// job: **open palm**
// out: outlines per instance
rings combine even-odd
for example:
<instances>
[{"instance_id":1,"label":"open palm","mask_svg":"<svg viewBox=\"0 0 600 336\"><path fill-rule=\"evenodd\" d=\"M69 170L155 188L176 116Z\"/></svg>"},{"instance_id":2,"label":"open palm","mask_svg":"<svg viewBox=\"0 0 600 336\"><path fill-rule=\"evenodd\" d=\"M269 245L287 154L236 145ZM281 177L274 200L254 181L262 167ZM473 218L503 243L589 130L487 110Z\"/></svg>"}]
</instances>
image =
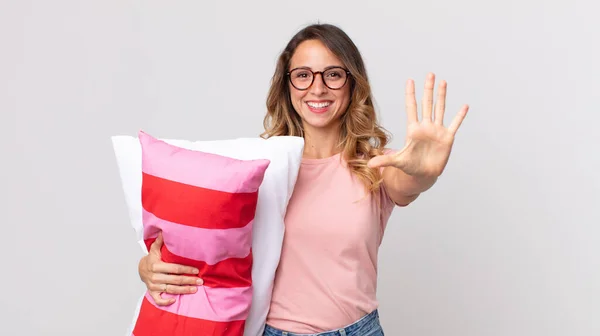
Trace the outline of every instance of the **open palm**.
<instances>
[{"instance_id":1,"label":"open palm","mask_svg":"<svg viewBox=\"0 0 600 336\"><path fill-rule=\"evenodd\" d=\"M444 126L443 122L445 110L446 90L447 85L445 81L441 81L438 90L437 100L434 108L433 103L435 74L428 74L425 84L425 89L422 104L422 120L418 120L418 109L415 96L415 88L414 81L408 80L406 88L406 108L408 120L406 143L403 149L391 154L376 156L369 161L369 167L380 167L393 166L412 176L437 176L441 175L448 161L454 141L455 136L468 111L468 106L464 105L448 127Z\"/></svg>"}]
</instances>

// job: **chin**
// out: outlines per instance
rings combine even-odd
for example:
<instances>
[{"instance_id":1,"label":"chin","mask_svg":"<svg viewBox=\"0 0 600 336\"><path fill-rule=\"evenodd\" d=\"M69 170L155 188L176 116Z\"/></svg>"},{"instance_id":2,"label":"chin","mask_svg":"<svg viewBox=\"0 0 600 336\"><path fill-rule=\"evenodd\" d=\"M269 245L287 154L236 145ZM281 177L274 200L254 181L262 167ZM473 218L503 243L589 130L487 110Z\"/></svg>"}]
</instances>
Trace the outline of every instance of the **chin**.
<instances>
[{"instance_id":1,"label":"chin","mask_svg":"<svg viewBox=\"0 0 600 336\"><path fill-rule=\"evenodd\" d=\"M320 117L310 116L312 117L304 118L304 122L308 125L313 128L320 129L324 129L331 128L336 122L336 120L331 118L331 116L324 116Z\"/></svg>"}]
</instances>

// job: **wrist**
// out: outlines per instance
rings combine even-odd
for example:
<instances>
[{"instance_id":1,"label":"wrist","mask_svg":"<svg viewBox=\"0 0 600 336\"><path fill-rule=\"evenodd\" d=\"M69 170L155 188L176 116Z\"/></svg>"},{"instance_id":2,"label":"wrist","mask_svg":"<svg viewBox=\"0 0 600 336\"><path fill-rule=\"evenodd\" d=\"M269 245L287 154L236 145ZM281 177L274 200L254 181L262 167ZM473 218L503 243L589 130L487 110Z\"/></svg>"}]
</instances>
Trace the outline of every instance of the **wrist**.
<instances>
[{"instance_id":1,"label":"wrist","mask_svg":"<svg viewBox=\"0 0 600 336\"><path fill-rule=\"evenodd\" d=\"M411 175L406 173L400 169L397 169L396 180L397 185L402 185L405 187L401 188L408 197L419 195L432 187L436 182L439 176L431 175Z\"/></svg>"}]
</instances>

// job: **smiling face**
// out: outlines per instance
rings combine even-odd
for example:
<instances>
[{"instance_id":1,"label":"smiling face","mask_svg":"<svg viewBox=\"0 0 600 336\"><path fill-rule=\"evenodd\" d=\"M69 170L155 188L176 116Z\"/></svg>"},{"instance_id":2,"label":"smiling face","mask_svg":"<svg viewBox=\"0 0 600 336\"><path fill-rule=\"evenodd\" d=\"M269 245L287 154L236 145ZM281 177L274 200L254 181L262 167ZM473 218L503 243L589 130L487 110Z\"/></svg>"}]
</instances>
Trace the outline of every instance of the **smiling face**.
<instances>
[{"instance_id":1,"label":"smiling face","mask_svg":"<svg viewBox=\"0 0 600 336\"><path fill-rule=\"evenodd\" d=\"M303 125L304 131L337 131L341 117L348 107L351 95L350 88L350 79L348 79L345 85L339 89L335 90L329 88L323 83L322 74L316 74L312 85L307 90L299 90L289 83L290 95L292 104L296 112L300 115ZM298 68L302 68L314 71L324 71L332 67L344 67L344 65L323 43L317 40L307 40L298 45L290 61L290 65L289 70ZM336 72L326 75L331 81L339 72L339 68Z\"/></svg>"}]
</instances>

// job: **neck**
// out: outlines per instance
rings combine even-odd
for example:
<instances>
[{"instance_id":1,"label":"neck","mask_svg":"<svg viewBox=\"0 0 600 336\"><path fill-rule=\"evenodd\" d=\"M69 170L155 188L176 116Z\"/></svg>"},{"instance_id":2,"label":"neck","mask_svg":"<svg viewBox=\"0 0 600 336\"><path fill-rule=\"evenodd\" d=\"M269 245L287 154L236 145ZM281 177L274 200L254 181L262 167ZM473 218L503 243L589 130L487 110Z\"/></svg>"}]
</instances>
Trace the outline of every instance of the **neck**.
<instances>
[{"instance_id":1,"label":"neck","mask_svg":"<svg viewBox=\"0 0 600 336\"><path fill-rule=\"evenodd\" d=\"M307 125L304 125L304 137L305 141L304 152L304 158L311 159L320 159L330 157L340 152L341 149L338 143L340 133L338 124L334 126L324 129L318 128L318 130Z\"/></svg>"}]
</instances>

